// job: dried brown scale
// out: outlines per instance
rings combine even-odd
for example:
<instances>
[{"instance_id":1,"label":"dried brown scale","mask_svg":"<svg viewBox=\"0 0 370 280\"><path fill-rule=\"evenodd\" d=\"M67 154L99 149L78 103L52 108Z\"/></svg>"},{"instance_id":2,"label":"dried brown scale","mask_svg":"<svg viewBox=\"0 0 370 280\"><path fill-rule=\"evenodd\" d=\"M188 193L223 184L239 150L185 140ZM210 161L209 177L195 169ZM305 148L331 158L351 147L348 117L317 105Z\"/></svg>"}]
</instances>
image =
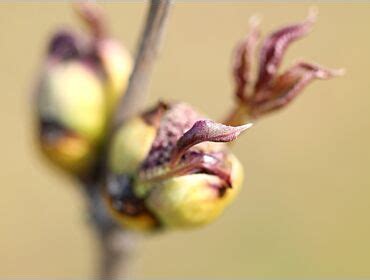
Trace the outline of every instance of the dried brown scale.
<instances>
[{"instance_id":1,"label":"dried brown scale","mask_svg":"<svg viewBox=\"0 0 370 280\"><path fill-rule=\"evenodd\" d=\"M158 127L160 124L162 118L165 113L169 108L168 104L167 104L163 102L159 102L159 104L153 108L143 113L142 116L143 119L146 123L155 127Z\"/></svg>"},{"instance_id":2,"label":"dried brown scale","mask_svg":"<svg viewBox=\"0 0 370 280\"><path fill-rule=\"evenodd\" d=\"M142 165L141 169L144 171L158 166L167 164L170 160L172 152L176 145L177 140L188 130L189 130L197 120L201 119L201 115L196 112L188 105L184 103L175 103L177 104L170 105L160 122L157 134L147 158Z\"/></svg>"},{"instance_id":3,"label":"dried brown scale","mask_svg":"<svg viewBox=\"0 0 370 280\"><path fill-rule=\"evenodd\" d=\"M224 197L226 193L228 188L226 187L228 186L221 186L218 184L210 184L210 187L215 189L216 191L217 189L218 195L219 198L223 198Z\"/></svg>"},{"instance_id":4,"label":"dried brown scale","mask_svg":"<svg viewBox=\"0 0 370 280\"><path fill-rule=\"evenodd\" d=\"M103 80L107 78L107 74L105 71L99 52L98 46L99 42L97 41L90 42L82 35L76 36L73 32L66 30L61 30L54 35L51 39L48 47L48 51L47 66L52 67L57 63L69 61L77 61L85 66L97 75Z\"/></svg>"},{"instance_id":5,"label":"dried brown scale","mask_svg":"<svg viewBox=\"0 0 370 280\"><path fill-rule=\"evenodd\" d=\"M51 41L48 47L48 54L55 57L56 58L60 59L65 60L78 57L80 56L80 47L78 43L78 41L73 34L72 34L68 31L59 31L51 40Z\"/></svg>"},{"instance_id":6,"label":"dried brown scale","mask_svg":"<svg viewBox=\"0 0 370 280\"><path fill-rule=\"evenodd\" d=\"M113 209L125 215L133 217L146 216L150 217L154 221L156 229L160 227L160 222L150 210L148 210L145 204L145 198L140 198L135 195L132 188L133 182L132 178L126 175L113 175L108 178L108 183L107 192L109 199L108 198L109 203Z\"/></svg>"},{"instance_id":7,"label":"dried brown scale","mask_svg":"<svg viewBox=\"0 0 370 280\"><path fill-rule=\"evenodd\" d=\"M43 138L45 142L49 142L51 143L58 140L62 136L69 134L73 135L73 132L69 130L64 126L57 121L50 119L43 119L38 121L38 125L39 127L38 131L40 135L39 136Z\"/></svg>"}]
</instances>

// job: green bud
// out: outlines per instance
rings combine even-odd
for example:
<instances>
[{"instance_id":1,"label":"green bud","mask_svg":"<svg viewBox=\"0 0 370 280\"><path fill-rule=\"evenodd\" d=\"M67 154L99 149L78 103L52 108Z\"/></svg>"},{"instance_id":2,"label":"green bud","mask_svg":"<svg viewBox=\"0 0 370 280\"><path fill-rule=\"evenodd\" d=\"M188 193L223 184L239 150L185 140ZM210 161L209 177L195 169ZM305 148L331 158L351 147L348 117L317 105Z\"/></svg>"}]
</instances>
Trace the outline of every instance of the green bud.
<instances>
[{"instance_id":1,"label":"green bud","mask_svg":"<svg viewBox=\"0 0 370 280\"><path fill-rule=\"evenodd\" d=\"M124 92L129 78L132 63L129 54L115 40L103 37L89 41L82 37L78 37L69 32L62 31L57 33L52 39L49 45L47 58L42 71L39 85L37 89L36 109L40 143L43 152L54 164L69 172L83 178L90 175L96 164L97 155L106 133L106 129L115 105Z\"/></svg>"},{"instance_id":2,"label":"green bud","mask_svg":"<svg viewBox=\"0 0 370 280\"><path fill-rule=\"evenodd\" d=\"M104 105L105 100L103 84L99 78L92 69L80 62L71 61L54 65L48 68L43 75L39 89L39 113L44 119L57 120L62 125L77 133L82 137L90 141L100 138L102 134L106 120L106 111Z\"/></svg>"},{"instance_id":3,"label":"green bud","mask_svg":"<svg viewBox=\"0 0 370 280\"><path fill-rule=\"evenodd\" d=\"M90 166L90 162L95 158L95 151L104 132L106 119L106 113L104 105L104 90L101 82L91 69L86 66L78 62L70 61L72 62L61 63L48 67L42 77L39 88L37 103L39 122L40 139L43 150L48 157L56 164L69 171L78 173L83 172Z\"/></svg>"},{"instance_id":4,"label":"green bud","mask_svg":"<svg viewBox=\"0 0 370 280\"><path fill-rule=\"evenodd\" d=\"M110 170L115 174L133 174L138 169L150 150L153 141L156 135L156 128L140 117L136 117L129 121L117 131L112 142L110 162Z\"/></svg>"},{"instance_id":5,"label":"green bud","mask_svg":"<svg viewBox=\"0 0 370 280\"><path fill-rule=\"evenodd\" d=\"M231 174L232 188L225 186L225 182L215 175L201 174L194 174L176 177L166 180L155 185L151 191L147 199L147 206L161 221L166 227L175 228L190 228L208 224L218 217L224 210L227 205L232 202L242 185L243 177L243 170L239 162L235 157L230 155L230 163L232 166L232 176Z\"/></svg>"},{"instance_id":6,"label":"green bud","mask_svg":"<svg viewBox=\"0 0 370 280\"><path fill-rule=\"evenodd\" d=\"M228 204L232 201L242 186L243 176L243 170L239 161L230 152L224 142L230 142L251 125L236 127L226 126L207 120L188 105L182 103L170 104L160 103L157 107L143 114L126 122L116 133L110 155L110 174L105 192L109 207L116 219L126 228L137 229L146 231L151 230L177 228L190 228L208 224L220 215Z\"/></svg>"}]
</instances>

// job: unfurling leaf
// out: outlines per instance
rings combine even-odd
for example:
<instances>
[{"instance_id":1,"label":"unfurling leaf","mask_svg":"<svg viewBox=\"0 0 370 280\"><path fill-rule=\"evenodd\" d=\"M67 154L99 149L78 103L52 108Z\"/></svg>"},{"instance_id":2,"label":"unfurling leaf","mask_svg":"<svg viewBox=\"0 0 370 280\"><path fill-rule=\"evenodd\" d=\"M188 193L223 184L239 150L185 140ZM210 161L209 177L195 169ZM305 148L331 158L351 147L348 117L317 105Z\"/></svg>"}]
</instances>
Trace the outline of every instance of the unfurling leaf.
<instances>
[{"instance_id":1,"label":"unfurling leaf","mask_svg":"<svg viewBox=\"0 0 370 280\"><path fill-rule=\"evenodd\" d=\"M175 165L184 153L191 147L197 144L204 142L230 142L234 140L244 131L252 126L252 123L250 123L240 126L235 127L229 126L214 122L210 120L198 120L177 142L176 147L172 156L171 161L171 166Z\"/></svg>"},{"instance_id":2,"label":"unfurling leaf","mask_svg":"<svg viewBox=\"0 0 370 280\"><path fill-rule=\"evenodd\" d=\"M235 49L233 59L233 74L235 82L236 88L236 97L243 101L248 98L247 86L248 87L251 81L251 67L255 51L259 38L260 38L259 21L257 18L253 17L250 22L250 32L245 39L239 42Z\"/></svg>"},{"instance_id":3,"label":"unfurling leaf","mask_svg":"<svg viewBox=\"0 0 370 280\"><path fill-rule=\"evenodd\" d=\"M276 31L266 38L262 46L260 54L260 67L257 81L255 86L255 90L258 91L263 88L267 86L277 72L282 60L286 50L291 43L301 38L305 35L311 30L312 26L315 21L316 17L316 12L310 12L307 18L304 22L297 24L284 27Z\"/></svg>"},{"instance_id":4,"label":"unfurling leaf","mask_svg":"<svg viewBox=\"0 0 370 280\"><path fill-rule=\"evenodd\" d=\"M344 70L330 70L316 65L303 62L297 64L280 75L279 69L286 51L290 44L306 35L311 29L317 14L316 10L311 10L305 21L297 24L287 26L279 29L267 37L262 44L259 58L257 62L259 69L257 74L256 81L251 79L250 67L252 58L252 54L258 39L256 27L252 28L251 33L245 38L243 42L238 44L236 50L233 63L233 76L235 83L235 93L237 104L231 114L228 115L225 123L231 125L239 125L244 123L248 120L254 120L268 113L283 107L289 103L295 97L312 81L316 79L328 79L342 74Z\"/></svg>"},{"instance_id":5,"label":"unfurling leaf","mask_svg":"<svg viewBox=\"0 0 370 280\"><path fill-rule=\"evenodd\" d=\"M270 102L262 103L255 112L256 116L270 112L278 109L284 106L294 99L298 94L302 92L305 87L311 82L316 79L329 79L338 76L343 75L345 69L339 69L335 70L329 69L323 67L312 63L300 62L295 65L279 76L273 86L271 90L274 96L274 97Z\"/></svg>"}]
</instances>

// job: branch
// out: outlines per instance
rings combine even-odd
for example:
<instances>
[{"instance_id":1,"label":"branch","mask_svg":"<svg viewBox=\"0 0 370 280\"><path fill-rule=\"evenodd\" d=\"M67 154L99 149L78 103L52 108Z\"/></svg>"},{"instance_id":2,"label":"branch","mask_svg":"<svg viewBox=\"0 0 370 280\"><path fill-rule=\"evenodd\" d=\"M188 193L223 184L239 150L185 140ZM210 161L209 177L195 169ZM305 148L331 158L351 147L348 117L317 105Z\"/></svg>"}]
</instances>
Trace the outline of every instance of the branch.
<instances>
[{"instance_id":1,"label":"branch","mask_svg":"<svg viewBox=\"0 0 370 280\"><path fill-rule=\"evenodd\" d=\"M117 230L111 230L100 237L100 247L101 253L100 265L96 274L97 280L116 279L123 279L128 277L130 272L129 268L131 263L130 261L136 244L136 236L133 236L133 234L126 232L123 233Z\"/></svg>"},{"instance_id":2,"label":"branch","mask_svg":"<svg viewBox=\"0 0 370 280\"><path fill-rule=\"evenodd\" d=\"M170 0L151 0L150 7L147 16L146 22L141 37L133 71L130 77L129 83L127 88L125 94L118 105L116 113L114 117L114 127L118 126L126 119L141 110L144 102L148 94L147 90L154 63L159 51L170 7Z\"/></svg>"},{"instance_id":3,"label":"branch","mask_svg":"<svg viewBox=\"0 0 370 280\"><path fill-rule=\"evenodd\" d=\"M96 233L99 235L101 255L101 266L97 275L98 279L113 279L118 278L118 274L126 269L134 243L132 239L132 235L122 229L111 219L103 205L100 189L101 184L105 182L105 178L107 174L107 162L109 147L114 130L118 126L126 119L141 110L147 95L147 90L154 63L160 47L165 27L170 6L170 0L151 0L150 5L145 24L139 43L134 68L131 74L128 86L124 96L120 101L112 120L111 126L101 152L101 157L97 169L97 177L93 176L92 182L86 182L89 197L91 217L96 227Z\"/></svg>"}]
</instances>

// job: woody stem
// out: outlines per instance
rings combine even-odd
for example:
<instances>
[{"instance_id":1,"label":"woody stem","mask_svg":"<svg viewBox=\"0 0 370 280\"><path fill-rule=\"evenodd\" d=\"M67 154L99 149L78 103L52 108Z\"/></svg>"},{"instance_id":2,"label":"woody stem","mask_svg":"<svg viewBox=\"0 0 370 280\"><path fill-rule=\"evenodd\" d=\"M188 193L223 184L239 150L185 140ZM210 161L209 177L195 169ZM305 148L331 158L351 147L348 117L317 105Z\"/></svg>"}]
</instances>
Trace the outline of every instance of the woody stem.
<instances>
[{"instance_id":1,"label":"woody stem","mask_svg":"<svg viewBox=\"0 0 370 280\"><path fill-rule=\"evenodd\" d=\"M114 121L114 126L121 124L124 120L138 112L143 106L143 104L148 94L148 87L155 60L156 60L161 44L167 20L170 7L170 0L152 0L150 6L146 22L140 41L133 71L130 77L129 83L125 94L118 105Z\"/></svg>"},{"instance_id":2,"label":"woody stem","mask_svg":"<svg viewBox=\"0 0 370 280\"><path fill-rule=\"evenodd\" d=\"M96 229L97 236L100 242L100 248L101 258L99 271L96 276L98 280L115 279L123 277L122 270L126 270L132 245L132 236L113 222L111 217L105 213L105 207L101 207L102 203L101 186L105 184L107 175L108 149L115 128L121 124L127 119L142 109L145 100L148 93L147 90L153 68L161 43L167 21L171 0L151 0L143 31L140 37L138 47L134 68L131 74L128 86L124 95L119 103L108 132L106 140L102 148L101 154L100 165L98 169L99 176L92 183L87 183L90 193L89 197L91 218ZM98 200L94 202L94 197Z\"/></svg>"}]
</instances>

